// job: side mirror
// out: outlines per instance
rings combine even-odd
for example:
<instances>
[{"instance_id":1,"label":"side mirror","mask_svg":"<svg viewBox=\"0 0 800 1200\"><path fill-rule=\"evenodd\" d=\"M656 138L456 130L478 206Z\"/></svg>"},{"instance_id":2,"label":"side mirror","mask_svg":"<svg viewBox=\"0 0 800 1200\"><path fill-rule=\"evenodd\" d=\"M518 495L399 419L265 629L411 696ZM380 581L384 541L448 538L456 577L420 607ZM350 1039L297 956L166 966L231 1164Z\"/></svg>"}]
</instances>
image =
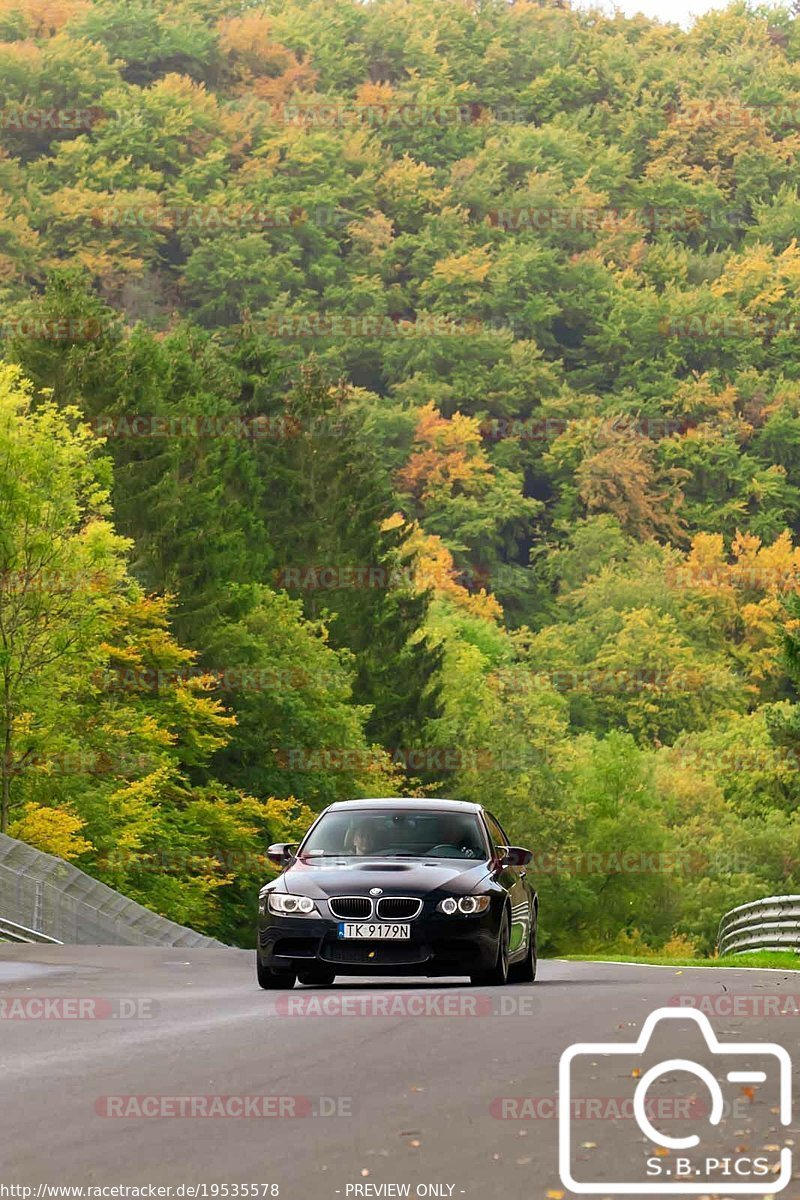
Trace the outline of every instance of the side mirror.
<instances>
[{"instance_id":1,"label":"side mirror","mask_svg":"<svg viewBox=\"0 0 800 1200\"><path fill-rule=\"evenodd\" d=\"M501 865L505 867L525 867L531 862L533 855L530 850L520 847L511 846L506 848L506 852L501 861Z\"/></svg>"},{"instance_id":2,"label":"side mirror","mask_svg":"<svg viewBox=\"0 0 800 1200\"><path fill-rule=\"evenodd\" d=\"M294 857L294 852L296 848L296 844L282 843L277 843L269 846L267 852L267 857L270 862L279 867L283 867L289 864Z\"/></svg>"}]
</instances>

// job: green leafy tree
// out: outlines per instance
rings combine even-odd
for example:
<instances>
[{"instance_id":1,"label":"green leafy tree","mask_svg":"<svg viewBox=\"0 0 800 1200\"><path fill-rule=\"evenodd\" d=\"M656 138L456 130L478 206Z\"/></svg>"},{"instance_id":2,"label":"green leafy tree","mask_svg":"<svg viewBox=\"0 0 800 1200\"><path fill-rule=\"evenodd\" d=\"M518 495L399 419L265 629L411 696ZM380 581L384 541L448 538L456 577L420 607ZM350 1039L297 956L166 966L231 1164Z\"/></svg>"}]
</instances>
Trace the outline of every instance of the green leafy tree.
<instances>
[{"instance_id":1,"label":"green leafy tree","mask_svg":"<svg viewBox=\"0 0 800 1200\"><path fill-rule=\"evenodd\" d=\"M14 802L13 782L27 760L47 744L59 727L58 702L78 686L97 659L97 649L115 605L115 594L124 572L124 554L129 544L116 534L109 520L108 466L96 457L97 446L87 426L77 424L78 411L61 413L50 400L33 409L30 388L17 369L3 365L0 376L0 456L4 465L0 485L0 802L0 828L5 833Z\"/></svg>"},{"instance_id":2,"label":"green leafy tree","mask_svg":"<svg viewBox=\"0 0 800 1200\"><path fill-rule=\"evenodd\" d=\"M423 631L427 599L412 583L413 562L405 550L403 529L393 520L393 497L390 482L373 447L359 432L345 389L330 387L317 368L310 367L288 397L284 414L291 436L265 453L264 519L275 545L276 583L302 600L305 613L313 620L325 616L333 644L355 654L356 670L355 696L371 708L368 732L384 745L402 747L418 737L424 723L436 710L437 655L426 645Z\"/></svg>"}]
</instances>

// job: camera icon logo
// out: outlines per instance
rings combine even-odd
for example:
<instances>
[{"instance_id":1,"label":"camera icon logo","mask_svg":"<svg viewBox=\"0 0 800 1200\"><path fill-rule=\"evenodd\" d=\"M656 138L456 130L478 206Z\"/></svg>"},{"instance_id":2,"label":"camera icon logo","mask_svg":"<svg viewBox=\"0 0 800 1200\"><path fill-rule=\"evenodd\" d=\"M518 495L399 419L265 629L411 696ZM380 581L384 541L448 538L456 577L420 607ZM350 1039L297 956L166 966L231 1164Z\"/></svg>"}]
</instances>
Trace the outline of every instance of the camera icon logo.
<instances>
[{"instance_id":1,"label":"camera icon logo","mask_svg":"<svg viewBox=\"0 0 800 1200\"><path fill-rule=\"evenodd\" d=\"M636 1043L581 1043L570 1046L561 1056L559 1074L559 1169L563 1185L574 1193L587 1195L640 1194L696 1195L722 1191L726 1195L774 1195L787 1187L792 1177L792 1149L785 1144L776 1165L766 1156L741 1155L741 1145L735 1154L705 1150L698 1132L675 1137L659 1130L654 1120L661 1108L647 1095L658 1079L674 1086L675 1074L693 1076L709 1094L709 1104L700 1108L705 1131L720 1127L737 1093L767 1084L776 1091L779 1125L789 1126L792 1116L792 1061L787 1051L779 1044L720 1042L708 1018L696 1009L682 1008L659 1008L647 1018ZM576 1072L584 1058L591 1058L593 1071L608 1065L616 1077L637 1082L629 1105L638 1138L632 1145L631 1166L644 1139L654 1147L642 1165L639 1178L625 1182L576 1178L579 1168L574 1122L575 1107L574 1086ZM667 1023L677 1020L695 1022L718 1071L719 1076L702 1064L687 1058L666 1058L643 1072L636 1066L643 1061L657 1028L672 1042L676 1033ZM614 1122L614 1161L622 1161L618 1122ZM698 1111L695 1099L691 1105L684 1101L683 1115ZM731 1085L727 1097L719 1078ZM769 1069L754 1070L752 1059Z\"/></svg>"}]
</instances>

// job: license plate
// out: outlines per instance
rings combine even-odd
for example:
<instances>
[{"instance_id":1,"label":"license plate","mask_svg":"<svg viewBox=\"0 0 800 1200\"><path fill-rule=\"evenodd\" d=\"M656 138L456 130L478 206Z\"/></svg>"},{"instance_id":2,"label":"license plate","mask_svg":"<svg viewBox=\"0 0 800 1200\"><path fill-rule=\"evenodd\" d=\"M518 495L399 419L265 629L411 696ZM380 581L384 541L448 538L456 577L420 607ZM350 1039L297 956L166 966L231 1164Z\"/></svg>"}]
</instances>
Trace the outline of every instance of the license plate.
<instances>
[{"instance_id":1,"label":"license plate","mask_svg":"<svg viewBox=\"0 0 800 1200\"><path fill-rule=\"evenodd\" d=\"M340 922L338 929L339 938L347 939L382 940L390 939L409 940L411 932L409 925L400 923L362 923Z\"/></svg>"}]
</instances>

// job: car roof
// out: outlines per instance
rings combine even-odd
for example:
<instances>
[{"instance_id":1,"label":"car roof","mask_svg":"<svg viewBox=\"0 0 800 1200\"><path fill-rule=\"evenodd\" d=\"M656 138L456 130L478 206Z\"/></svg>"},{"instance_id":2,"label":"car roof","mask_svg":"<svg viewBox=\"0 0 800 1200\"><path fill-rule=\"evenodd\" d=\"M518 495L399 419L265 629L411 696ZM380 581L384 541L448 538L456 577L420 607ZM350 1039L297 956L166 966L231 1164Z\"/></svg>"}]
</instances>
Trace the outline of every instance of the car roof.
<instances>
[{"instance_id":1,"label":"car roof","mask_svg":"<svg viewBox=\"0 0 800 1200\"><path fill-rule=\"evenodd\" d=\"M340 811L352 809L368 809L373 810L382 808L393 809L400 807L415 811L451 811L477 813L483 811L482 806L474 803L438 798L399 797L385 798L361 798L336 802L329 806L325 811Z\"/></svg>"}]
</instances>

